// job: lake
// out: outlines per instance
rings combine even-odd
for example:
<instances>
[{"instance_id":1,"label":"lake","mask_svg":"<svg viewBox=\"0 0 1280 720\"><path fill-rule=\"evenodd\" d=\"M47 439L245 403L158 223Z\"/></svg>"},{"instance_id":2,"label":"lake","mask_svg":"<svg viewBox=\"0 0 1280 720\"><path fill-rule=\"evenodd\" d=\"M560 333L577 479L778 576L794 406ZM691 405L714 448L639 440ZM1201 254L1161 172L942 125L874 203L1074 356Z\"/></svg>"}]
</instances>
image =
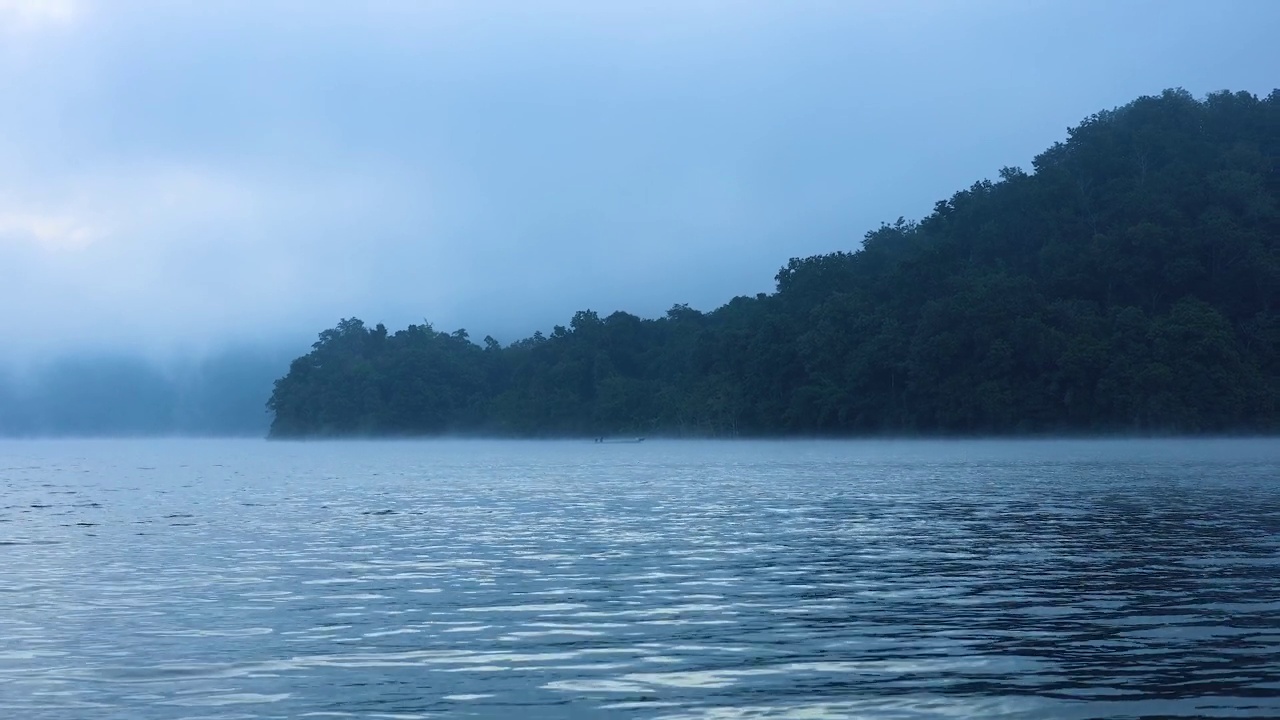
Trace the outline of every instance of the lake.
<instances>
[{"instance_id":1,"label":"lake","mask_svg":"<svg viewBox=\"0 0 1280 720\"><path fill-rule=\"evenodd\" d=\"M1280 716L1280 441L842 442L499 442L477 441L278 443L248 440L0 441L0 717L171 719L513 717L776 718L1072 718Z\"/></svg>"}]
</instances>

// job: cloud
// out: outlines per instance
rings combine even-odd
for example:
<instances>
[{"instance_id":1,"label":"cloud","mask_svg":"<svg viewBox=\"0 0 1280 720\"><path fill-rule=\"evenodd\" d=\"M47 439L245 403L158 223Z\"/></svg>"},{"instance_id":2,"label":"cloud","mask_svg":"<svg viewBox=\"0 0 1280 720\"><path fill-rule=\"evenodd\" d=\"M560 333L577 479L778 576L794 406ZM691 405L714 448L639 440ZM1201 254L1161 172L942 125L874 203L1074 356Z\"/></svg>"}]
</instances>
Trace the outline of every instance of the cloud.
<instances>
[{"instance_id":1,"label":"cloud","mask_svg":"<svg viewBox=\"0 0 1280 720\"><path fill-rule=\"evenodd\" d=\"M43 23L62 23L71 22L79 16L82 11L80 5L72 0L0 0L0 17L16 22L36 24Z\"/></svg>"},{"instance_id":2,"label":"cloud","mask_svg":"<svg viewBox=\"0 0 1280 720\"><path fill-rule=\"evenodd\" d=\"M0 0L0 300L17 311L0 318L5 354L90 346L149 350L210 347L241 339L306 338L348 314L397 325L423 320L511 339L564 320L581 307L655 314L678 301L709 309L735 295L770 290L775 270L793 256L850 248L878 221L926 213L935 201L1007 164L1024 164L1086 114L1174 85L1200 93L1225 87L1268 93L1280 51L1266 33L1280 21L1280 5L1237 3L1229 12L1195 2L1049 4L1016 2L713 2L599 3L580 0L475 3L380 0L364 4L229 0L217 3L116 0L77 3Z\"/></svg>"},{"instance_id":3,"label":"cloud","mask_svg":"<svg viewBox=\"0 0 1280 720\"><path fill-rule=\"evenodd\" d=\"M99 231L77 218L68 216L8 213L0 213L0 241L29 242L49 250L74 250L84 248L100 235Z\"/></svg>"},{"instance_id":4,"label":"cloud","mask_svg":"<svg viewBox=\"0 0 1280 720\"><path fill-rule=\"evenodd\" d=\"M267 174L255 169L158 164L149 166L110 167L76 177L56 199L57 211L43 213L0 205L0 285L27 310L53 322L30 323L30 314L7 320L21 325L21 343L44 351L66 346L67 337L90 347L128 347L152 353L174 348L207 351L228 340L262 339L281 331L291 338L312 333L378 290L359 236L359 225L399 202L396 187L379 187L375 181L385 175L349 178L333 175L306 178Z\"/></svg>"},{"instance_id":5,"label":"cloud","mask_svg":"<svg viewBox=\"0 0 1280 720\"><path fill-rule=\"evenodd\" d=\"M8 36L11 41L13 36L69 26L78 21L82 16L83 10L79 3L72 0L0 0L0 37Z\"/></svg>"}]
</instances>

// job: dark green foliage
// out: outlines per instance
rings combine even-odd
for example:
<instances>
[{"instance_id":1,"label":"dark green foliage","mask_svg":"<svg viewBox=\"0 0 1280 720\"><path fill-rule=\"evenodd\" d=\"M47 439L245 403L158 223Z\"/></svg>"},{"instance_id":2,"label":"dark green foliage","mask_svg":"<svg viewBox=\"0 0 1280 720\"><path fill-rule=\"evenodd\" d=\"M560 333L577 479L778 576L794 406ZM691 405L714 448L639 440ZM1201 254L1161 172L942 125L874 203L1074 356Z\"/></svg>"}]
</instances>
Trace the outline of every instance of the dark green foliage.
<instances>
[{"instance_id":1,"label":"dark green foliage","mask_svg":"<svg viewBox=\"0 0 1280 720\"><path fill-rule=\"evenodd\" d=\"M337 435L384 433L415 434L439 433L474 426L483 420L488 390L501 382L495 349L484 350L470 341L464 330L451 334L437 332L428 324L414 325L391 336L381 323L372 330L356 319L341 321L336 328L324 331L309 354L292 362L288 375L277 382L267 407L276 414L271 433L284 436L308 434Z\"/></svg>"},{"instance_id":2,"label":"dark green foliage","mask_svg":"<svg viewBox=\"0 0 1280 720\"><path fill-rule=\"evenodd\" d=\"M580 311L569 324L503 348L488 338L483 349L465 337L413 326L392 336L351 319L324 333L311 354L296 361L271 398L274 436L464 432L530 436L661 432L686 435L941 433L1275 431L1280 411L1280 91L1263 99L1244 93L1218 93L1199 101L1180 90L1093 115L1034 161L1032 174L1012 167L941 202L919 224L901 220L868 233L860 250L793 260L777 274L777 293L736 299L706 315L679 304L659 320Z\"/></svg>"}]
</instances>

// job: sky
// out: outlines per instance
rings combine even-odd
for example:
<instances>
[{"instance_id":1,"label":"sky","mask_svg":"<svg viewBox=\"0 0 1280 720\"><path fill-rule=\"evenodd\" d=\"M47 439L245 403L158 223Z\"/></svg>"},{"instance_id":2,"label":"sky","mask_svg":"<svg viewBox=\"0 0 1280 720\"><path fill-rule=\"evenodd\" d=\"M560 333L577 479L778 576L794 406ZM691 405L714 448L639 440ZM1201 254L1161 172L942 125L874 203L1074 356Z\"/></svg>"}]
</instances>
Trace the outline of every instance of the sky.
<instances>
[{"instance_id":1,"label":"sky","mask_svg":"<svg viewBox=\"0 0 1280 720\"><path fill-rule=\"evenodd\" d=\"M1272 91L1280 64L1280 2L1151 0L791 1L399 0L161 0L0 0L0 304L0 357L38 357L83 350L202 354L229 344L306 343L345 316L396 327L423 322L511 341L566 321L576 309L658 316L676 302L711 310L735 296L771 291L775 272L790 258L856 248L865 232L885 221L926 215L935 202L1009 165L1024 166L1087 115L1164 89Z\"/></svg>"}]
</instances>

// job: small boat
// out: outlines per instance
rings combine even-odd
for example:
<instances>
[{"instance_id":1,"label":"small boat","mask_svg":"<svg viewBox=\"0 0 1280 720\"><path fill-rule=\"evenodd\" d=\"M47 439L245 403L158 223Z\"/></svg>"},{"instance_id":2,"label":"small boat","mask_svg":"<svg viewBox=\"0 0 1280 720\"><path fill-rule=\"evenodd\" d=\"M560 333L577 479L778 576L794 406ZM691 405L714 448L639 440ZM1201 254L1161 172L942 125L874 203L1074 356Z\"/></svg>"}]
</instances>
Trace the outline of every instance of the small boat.
<instances>
[{"instance_id":1,"label":"small boat","mask_svg":"<svg viewBox=\"0 0 1280 720\"><path fill-rule=\"evenodd\" d=\"M632 444L644 442L645 437L627 438L610 438L598 437L594 439L596 444Z\"/></svg>"}]
</instances>

